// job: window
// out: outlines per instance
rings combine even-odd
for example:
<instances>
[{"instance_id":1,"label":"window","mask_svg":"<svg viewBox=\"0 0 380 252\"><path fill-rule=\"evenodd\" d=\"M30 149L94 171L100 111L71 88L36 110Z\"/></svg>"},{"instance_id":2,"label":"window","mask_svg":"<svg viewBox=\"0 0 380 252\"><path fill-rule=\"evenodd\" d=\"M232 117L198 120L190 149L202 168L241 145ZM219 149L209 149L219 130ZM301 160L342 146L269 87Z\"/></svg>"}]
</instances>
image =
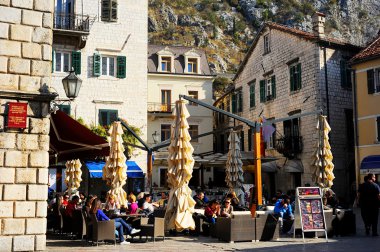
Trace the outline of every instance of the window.
<instances>
[{"instance_id":1,"label":"window","mask_svg":"<svg viewBox=\"0 0 380 252\"><path fill-rule=\"evenodd\" d=\"M170 112L171 110L171 90L161 90L161 111L164 112Z\"/></svg>"},{"instance_id":2,"label":"window","mask_svg":"<svg viewBox=\"0 0 380 252\"><path fill-rule=\"evenodd\" d=\"M380 68L376 68L378 69L373 69L367 70L367 78L368 94L379 93L380 91Z\"/></svg>"},{"instance_id":3,"label":"window","mask_svg":"<svg viewBox=\"0 0 380 252\"><path fill-rule=\"evenodd\" d=\"M198 91L189 91L188 94L191 98L196 99L198 99ZM198 106L198 105L197 103L189 102L189 105L194 106Z\"/></svg>"},{"instance_id":4,"label":"window","mask_svg":"<svg viewBox=\"0 0 380 252\"><path fill-rule=\"evenodd\" d=\"M380 117L377 117L376 122L377 136L377 142L380 142Z\"/></svg>"},{"instance_id":5,"label":"window","mask_svg":"<svg viewBox=\"0 0 380 252\"><path fill-rule=\"evenodd\" d=\"M276 84L275 77L274 75L264 80L261 80L260 83L260 102L266 102L264 101L274 100L272 99L276 98Z\"/></svg>"},{"instance_id":6,"label":"window","mask_svg":"<svg viewBox=\"0 0 380 252\"><path fill-rule=\"evenodd\" d=\"M293 91L300 90L302 86L301 83L302 78L301 77L301 63L296 64L292 65L289 67L290 75L290 91Z\"/></svg>"},{"instance_id":7,"label":"window","mask_svg":"<svg viewBox=\"0 0 380 252\"><path fill-rule=\"evenodd\" d=\"M191 137L192 138L195 136L198 136L198 125L189 125L189 133ZM198 142L198 139L192 139L191 138L191 142Z\"/></svg>"},{"instance_id":8,"label":"window","mask_svg":"<svg viewBox=\"0 0 380 252\"><path fill-rule=\"evenodd\" d=\"M243 110L243 100L242 89L241 89L237 91L236 95L237 111L238 112L242 112Z\"/></svg>"},{"instance_id":9,"label":"window","mask_svg":"<svg viewBox=\"0 0 380 252\"><path fill-rule=\"evenodd\" d=\"M249 87L250 107L251 108L255 107L255 81L253 81L249 83Z\"/></svg>"},{"instance_id":10,"label":"window","mask_svg":"<svg viewBox=\"0 0 380 252\"><path fill-rule=\"evenodd\" d=\"M164 72L171 72L171 57L162 57L161 60L161 71Z\"/></svg>"},{"instance_id":11,"label":"window","mask_svg":"<svg viewBox=\"0 0 380 252\"><path fill-rule=\"evenodd\" d=\"M197 73L198 71L198 64L197 62L199 61L195 58L189 58L188 61L187 65L188 71L187 69L188 73Z\"/></svg>"},{"instance_id":12,"label":"window","mask_svg":"<svg viewBox=\"0 0 380 252\"><path fill-rule=\"evenodd\" d=\"M352 84L351 79L351 71L349 70L348 63L346 60L341 60L340 63L340 69L341 83L341 87L348 89L351 89Z\"/></svg>"},{"instance_id":13,"label":"window","mask_svg":"<svg viewBox=\"0 0 380 252\"><path fill-rule=\"evenodd\" d=\"M111 56L103 56L101 57L102 75L105 76L115 76L115 64L116 58Z\"/></svg>"},{"instance_id":14,"label":"window","mask_svg":"<svg viewBox=\"0 0 380 252\"><path fill-rule=\"evenodd\" d=\"M68 115L70 115L71 110L71 106L69 105L58 105L59 110L63 112Z\"/></svg>"},{"instance_id":15,"label":"window","mask_svg":"<svg viewBox=\"0 0 380 252\"><path fill-rule=\"evenodd\" d=\"M55 72L69 72L71 67L71 52L67 52L57 51L55 53Z\"/></svg>"},{"instance_id":16,"label":"window","mask_svg":"<svg viewBox=\"0 0 380 252\"><path fill-rule=\"evenodd\" d=\"M166 140L170 139L171 127L171 125L169 124L161 124L161 142L165 141Z\"/></svg>"},{"instance_id":17,"label":"window","mask_svg":"<svg viewBox=\"0 0 380 252\"><path fill-rule=\"evenodd\" d=\"M284 147L288 153L300 153L302 150L302 143L300 133L300 120L299 118L295 118L293 119L284 121L283 123L284 133Z\"/></svg>"},{"instance_id":18,"label":"window","mask_svg":"<svg viewBox=\"0 0 380 252\"><path fill-rule=\"evenodd\" d=\"M118 8L117 0L102 0L101 5L101 20L104 21L113 22L117 21L117 6Z\"/></svg>"},{"instance_id":19,"label":"window","mask_svg":"<svg viewBox=\"0 0 380 252\"><path fill-rule=\"evenodd\" d=\"M118 111L116 110L99 110L99 124L103 126L106 126L111 124L115 121L117 120L118 116Z\"/></svg>"},{"instance_id":20,"label":"window","mask_svg":"<svg viewBox=\"0 0 380 252\"><path fill-rule=\"evenodd\" d=\"M270 48L270 38L269 34L265 35L264 36L264 54L266 54L270 52L271 51Z\"/></svg>"},{"instance_id":21,"label":"window","mask_svg":"<svg viewBox=\"0 0 380 252\"><path fill-rule=\"evenodd\" d=\"M253 148L252 143L252 130L250 127L248 130L248 137L247 135L248 139L248 151L252 151L253 150L252 146Z\"/></svg>"}]
</instances>

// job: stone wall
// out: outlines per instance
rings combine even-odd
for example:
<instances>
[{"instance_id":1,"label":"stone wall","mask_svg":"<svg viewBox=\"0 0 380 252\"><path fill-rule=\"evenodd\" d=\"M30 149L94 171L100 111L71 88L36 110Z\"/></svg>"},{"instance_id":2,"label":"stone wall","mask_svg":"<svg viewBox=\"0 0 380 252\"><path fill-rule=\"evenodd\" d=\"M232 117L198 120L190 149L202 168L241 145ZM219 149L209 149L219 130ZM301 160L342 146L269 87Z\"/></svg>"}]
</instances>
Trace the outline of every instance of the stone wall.
<instances>
[{"instance_id":1,"label":"stone wall","mask_svg":"<svg viewBox=\"0 0 380 252\"><path fill-rule=\"evenodd\" d=\"M49 106L48 101L43 102L35 101L33 97L39 95L38 91L42 85L49 83L51 64L52 24L53 1L39 0L0 0L0 101L1 105L0 116L0 251L21 251L44 250L46 245L46 222L48 177L49 121ZM7 129L5 125L7 112L6 106L7 102L24 102L28 101L27 120L27 128L16 130ZM6 92L12 94L7 97L3 96ZM30 100L21 97L30 97Z\"/></svg>"}]
</instances>

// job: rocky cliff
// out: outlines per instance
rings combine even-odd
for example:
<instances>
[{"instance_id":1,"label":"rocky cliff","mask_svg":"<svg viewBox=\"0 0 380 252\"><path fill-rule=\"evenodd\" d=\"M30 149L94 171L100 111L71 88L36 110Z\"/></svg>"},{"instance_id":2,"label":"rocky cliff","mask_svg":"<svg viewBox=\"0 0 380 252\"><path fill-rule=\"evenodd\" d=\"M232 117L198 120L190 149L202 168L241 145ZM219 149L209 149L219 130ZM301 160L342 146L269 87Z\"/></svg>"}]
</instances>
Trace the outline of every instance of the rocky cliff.
<instances>
[{"instance_id":1,"label":"rocky cliff","mask_svg":"<svg viewBox=\"0 0 380 252\"><path fill-rule=\"evenodd\" d=\"M149 42L153 44L183 45L201 47L208 53L211 70L217 73L234 72L243 58L259 27L266 21L272 21L311 32L311 16L316 10L326 14L326 31L329 36L348 41L353 44L364 46L376 36L380 28L380 0L375 0L149 0Z\"/></svg>"}]
</instances>

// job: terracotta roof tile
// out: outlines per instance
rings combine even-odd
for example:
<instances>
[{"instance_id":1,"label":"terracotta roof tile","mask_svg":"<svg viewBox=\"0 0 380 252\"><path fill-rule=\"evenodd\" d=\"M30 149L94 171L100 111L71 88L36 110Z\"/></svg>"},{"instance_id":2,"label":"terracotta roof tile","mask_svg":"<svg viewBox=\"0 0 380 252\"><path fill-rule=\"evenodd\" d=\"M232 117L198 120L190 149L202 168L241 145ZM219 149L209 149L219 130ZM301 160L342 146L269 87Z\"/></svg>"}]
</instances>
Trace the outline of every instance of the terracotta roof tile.
<instances>
[{"instance_id":1,"label":"terracotta roof tile","mask_svg":"<svg viewBox=\"0 0 380 252\"><path fill-rule=\"evenodd\" d=\"M366 61L364 60L370 59L375 57L379 57L380 59L380 34L370 45L361 51L352 58L351 61L353 63L361 61Z\"/></svg>"}]
</instances>

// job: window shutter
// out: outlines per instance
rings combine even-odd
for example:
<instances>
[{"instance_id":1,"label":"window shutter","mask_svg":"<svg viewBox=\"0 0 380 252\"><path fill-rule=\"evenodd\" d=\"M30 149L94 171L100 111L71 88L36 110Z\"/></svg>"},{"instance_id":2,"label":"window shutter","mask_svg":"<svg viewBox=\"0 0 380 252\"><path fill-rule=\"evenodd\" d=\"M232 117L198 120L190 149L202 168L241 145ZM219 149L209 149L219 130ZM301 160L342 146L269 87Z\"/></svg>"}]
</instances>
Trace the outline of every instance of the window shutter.
<instances>
[{"instance_id":1,"label":"window shutter","mask_svg":"<svg viewBox=\"0 0 380 252\"><path fill-rule=\"evenodd\" d=\"M232 101L231 99L232 105L232 113L236 113L236 104L237 106L236 101L236 95L234 92L232 95Z\"/></svg>"},{"instance_id":2,"label":"window shutter","mask_svg":"<svg viewBox=\"0 0 380 252\"><path fill-rule=\"evenodd\" d=\"M367 82L368 90L368 94L373 94L375 92L374 87L374 71L372 68L371 70L367 70Z\"/></svg>"},{"instance_id":3,"label":"window shutter","mask_svg":"<svg viewBox=\"0 0 380 252\"><path fill-rule=\"evenodd\" d=\"M275 76L273 75L271 79L272 89L272 95L273 99L276 98L276 89Z\"/></svg>"},{"instance_id":4,"label":"window shutter","mask_svg":"<svg viewBox=\"0 0 380 252\"><path fill-rule=\"evenodd\" d=\"M288 69L290 70L289 75L290 73L290 91L294 91L295 90L294 85L294 66L292 66Z\"/></svg>"},{"instance_id":5,"label":"window shutter","mask_svg":"<svg viewBox=\"0 0 380 252\"><path fill-rule=\"evenodd\" d=\"M110 12L112 22L113 21L117 21L117 9L118 3L117 5L117 0L111 0L111 12Z\"/></svg>"},{"instance_id":6,"label":"window shutter","mask_svg":"<svg viewBox=\"0 0 380 252\"><path fill-rule=\"evenodd\" d=\"M254 107L255 105L255 83L251 83L250 88L250 108Z\"/></svg>"},{"instance_id":7,"label":"window shutter","mask_svg":"<svg viewBox=\"0 0 380 252\"><path fill-rule=\"evenodd\" d=\"M81 52L79 51L73 51L72 54L72 67L77 75L81 74Z\"/></svg>"},{"instance_id":8,"label":"window shutter","mask_svg":"<svg viewBox=\"0 0 380 252\"><path fill-rule=\"evenodd\" d=\"M52 49L52 65L51 72L53 73L54 72L55 64L55 51L56 50Z\"/></svg>"},{"instance_id":9,"label":"window shutter","mask_svg":"<svg viewBox=\"0 0 380 252\"><path fill-rule=\"evenodd\" d=\"M346 67L346 62L343 60L341 60L340 63L340 71L341 81L341 85L342 87L346 87L347 86L347 82Z\"/></svg>"},{"instance_id":10,"label":"window shutter","mask_svg":"<svg viewBox=\"0 0 380 252\"><path fill-rule=\"evenodd\" d=\"M301 89L302 87L302 76L301 67L301 63L299 63L298 65L297 63L297 67L298 77L297 75L298 79L298 84L297 89Z\"/></svg>"},{"instance_id":11,"label":"window shutter","mask_svg":"<svg viewBox=\"0 0 380 252\"><path fill-rule=\"evenodd\" d=\"M93 58L93 76L100 76L101 74L101 58L100 54L96 53L94 53Z\"/></svg>"},{"instance_id":12,"label":"window shutter","mask_svg":"<svg viewBox=\"0 0 380 252\"><path fill-rule=\"evenodd\" d=\"M125 78L126 76L126 57L124 56L118 56L117 59L117 78Z\"/></svg>"},{"instance_id":13,"label":"window shutter","mask_svg":"<svg viewBox=\"0 0 380 252\"><path fill-rule=\"evenodd\" d=\"M261 103L265 102L266 98L265 100L265 80L261 80L260 83L260 101Z\"/></svg>"},{"instance_id":14,"label":"window shutter","mask_svg":"<svg viewBox=\"0 0 380 252\"><path fill-rule=\"evenodd\" d=\"M104 21L110 21L110 12L111 6L110 1L112 0L102 0L101 7L101 20Z\"/></svg>"}]
</instances>

